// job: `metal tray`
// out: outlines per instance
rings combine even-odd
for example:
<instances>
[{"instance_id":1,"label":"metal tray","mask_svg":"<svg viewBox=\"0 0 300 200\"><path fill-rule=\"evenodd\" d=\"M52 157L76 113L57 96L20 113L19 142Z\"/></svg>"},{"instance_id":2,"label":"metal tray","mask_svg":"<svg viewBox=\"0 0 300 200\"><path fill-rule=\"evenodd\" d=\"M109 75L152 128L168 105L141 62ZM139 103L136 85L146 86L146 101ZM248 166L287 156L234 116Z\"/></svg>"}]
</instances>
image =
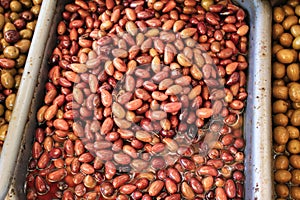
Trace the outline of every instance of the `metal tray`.
<instances>
[{"instance_id":1,"label":"metal tray","mask_svg":"<svg viewBox=\"0 0 300 200\"><path fill-rule=\"evenodd\" d=\"M248 11L250 27L249 46L249 51L248 92L248 98L245 116L244 133L246 141L245 158L245 199L259 199L272 200L272 163L271 150L272 146L271 127L271 58L271 19L272 19L270 2L267 0L255 0L251 1L239 0L232 1L238 4ZM14 127L9 127L19 133L7 138L7 142L5 146L4 153L0 161L0 199L4 199L7 192L6 199L26 199L24 185L26 177L28 160L31 154L31 150L36 126L36 113L43 101L41 99L44 95L44 85L47 79L47 61L55 44L56 36L56 28L57 24L61 18L61 12L64 6L63 4L59 4L58 0L44 1L43 10L48 14L42 13L40 22L46 19L50 19L45 25L44 33L41 33L39 28L40 40L43 44L36 47L37 51L44 52L39 74L31 74L33 80L38 78L38 83L31 101L35 80L27 84L24 80L19 91L25 90L31 93L18 99L16 107L24 109L15 109L13 117L18 117L18 123L14 123ZM47 32L46 27L52 24L51 30ZM40 62L35 64L37 72ZM12 143L13 139L19 141ZM47 46L43 45L47 40ZM38 45L34 42L33 45Z\"/></svg>"}]
</instances>

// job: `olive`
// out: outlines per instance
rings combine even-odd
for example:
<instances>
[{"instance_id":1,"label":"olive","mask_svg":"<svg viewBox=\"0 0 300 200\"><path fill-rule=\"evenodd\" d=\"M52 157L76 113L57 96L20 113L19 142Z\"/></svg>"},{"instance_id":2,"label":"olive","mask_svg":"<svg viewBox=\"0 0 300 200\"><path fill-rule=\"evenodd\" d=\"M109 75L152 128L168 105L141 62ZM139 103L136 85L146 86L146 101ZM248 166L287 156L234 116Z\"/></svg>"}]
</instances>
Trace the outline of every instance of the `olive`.
<instances>
[{"instance_id":1,"label":"olive","mask_svg":"<svg viewBox=\"0 0 300 200\"><path fill-rule=\"evenodd\" d=\"M299 103L300 101L300 84L298 83L294 82L290 84L289 87L289 98L294 102Z\"/></svg>"},{"instance_id":2,"label":"olive","mask_svg":"<svg viewBox=\"0 0 300 200\"><path fill-rule=\"evenodd\" d=\"M10 89L14 87L15 81L15 80L11 73L4 71L2 71L1 76L1 84L2 84L4 88Z\"/></svg>"},{"instance_id":3,"label":"olive","mask_svg":"<svg viewBox=\"0 0 300 200\"><path fill-rule=\"evenodd\" d=\"M289 134L286 128L281 126L278 126L274 128L273 132L273 136L274 140L277 144L282 144L280 145L286 144L289 139Z\"/></svg>"},{"instance_id":4,"label":"olive","mask_svg":"<svg viewBox=\"0 0 300 200\"><path fill-rule=\"evenodd\" d=\"M15 59L19 57L19 49L14 46L8 46L4 49L3 53L5 57L11 59Z\"/></svg>"},{"instance_id":5,"label":"olive","mask_svg":"<svg viewBox=\"0 0 300 200\"><path fill-rule=\"evenodd\" d=\"M300 141L297 139L293 139L289 141L287 145L287 149L289 153L294 154L299 154L300 152Z\"/></svg>"}]
</instances>

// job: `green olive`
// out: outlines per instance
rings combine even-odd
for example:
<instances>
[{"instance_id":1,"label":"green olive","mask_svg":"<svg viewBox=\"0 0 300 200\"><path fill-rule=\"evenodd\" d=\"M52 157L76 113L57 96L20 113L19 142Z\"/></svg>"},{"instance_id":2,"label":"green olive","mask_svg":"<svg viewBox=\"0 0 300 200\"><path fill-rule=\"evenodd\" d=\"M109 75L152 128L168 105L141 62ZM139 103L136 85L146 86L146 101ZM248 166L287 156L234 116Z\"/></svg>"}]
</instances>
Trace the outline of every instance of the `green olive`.
<instances>
[{"instance_id":1,"label":"green olive","mask_svg":"<svg viewBox=\"0 0 300 200\"><path fill-rule=\"evenodd\" d=\"M2 30L4 26L5 22L5 18L3 14L0 14L0 30Z\"/></svg>"},{"instance_id":2,"label":"green olive","mask_svg":"<svg viewBox=\"0 0 300 200\"><path fill-rule=\"evenodd\" d=\"M33 4L36 5L41 5L42 4L42 0L32 0Z\"/></svg>"},{"instance_id":3,"label":"green olive","mask_svg":"<svg viewBox=\"0 0 300 200\"><path fill-rule=\"evenodd\" d=\"M15 79L15 84L14 86L17 90L19 88L22 76L21 75L17 75L13 78Z\"/></svg>"},{"instance_id":4,"label":"green olive","mask_svg":"<svg viewBox=\"0 0 300 200\"><path fill-rule=\"evenodd\" d=\"M272 49L272 54L274 55L279 51L283 49L283 46L279 44L273 44Z\"/></svg>"},{"instance_id":5,"label":"green olive","mask_svg":"<svg viewBox=\"0 0 300 200\"><path fill-rule=\"evenodd\" d=\"M7 41L6 43L6 41L3 37L2 39L1 37L0 42L1 45L0 45L3 49L10 45Z\"/></svg>"},{"instance_id":6,"label":"green olive","mask_svg":"<svg viewBox=\"0 0 300 200\"><path fill-rule=\"evenodd\" d=\"M284 64L278 62L274 62L272 66L272 69L273 77L277 79L280 79L284 77L286 73L286 68Z\"/></svg>"},{"instance_id":7,"label":"green olive","mask_svg":"<svg viewBox=\"0 0 300 200\"><path fill-rule=\"evenodd\" d=\"M292 186L290 190L291 198L297 200L299 200L300 198L300 187L296 186Z\"/></svg>"},{"instance_id":8,"label":"green olive","mask_svg":"<svg viewBox=\"0 0 300 200\"><path fill-rule=\"evenodd\" d=\"M15 80L13 76L8 72L2 72L1 75L1 83L5 88L9 89L13 88L15 84Z\"/></svg>"},{"instance_id":9,"label":"green olive","mask_svg":"<svg viewBox=\"0 0 300 200\"><path fill-rule=\"evenodd\" d=\"M16 67L18 68L26 66L25 65L26 59L28 57L24 54L20 54L18 58L16 60Z\"/></svg>"},{"instance_id":10,"label":"green olive","mask_svg":"<svg viewBox=\"0 0 300 200\"><path fill-rule=\"evenodd\" d=\"M297 36L293 41L292 45L293 49L300 50L300 36Z\"/></svg>"},{"instance_id":11,"label":"green olive","mask_svg":"<svg viewBox=\"0 0 300 200\"><path fill-rule=\"evenodd\" d=\"M295 8L295 14L298 16L300 16L300 5L297 5Z\"/></svg>"},{"instance_id":12,"label":"green olive","mask_svg":"<svg viewBox=\"0 0 300 200\"><path fill-rule=\"evenodd\" d=\"M24 29L19 32L19 33L22 39L31 39L33 34L33 31L29 29Z\"/></svg>"},{"instance_id":13,"label":"green olive","mask_svg":"<svg viewBox=\"0 0 300 200\"><path fill-rule=\"evenodd\" d=\"M35 19L34 21L28 22L26 26L26 28L31 30L34 31L37 21Z\"/></svg>"},{"instance_id":14,"label":"green olive","mask_svg":"<svg viewBox=\"0 0 300 200\"><path fill-rule=\"evenodd\" d=\"M38 15L40 11L41 7L40 5L37 5L33 6L30 10L35 16L39 16Z\"/></svg>"},{"instance_id":15,"label":"green olive","mask_svg":"<svg viewBox=\"0 0 300 200\"><path fill-rule=\"evenodd\" d=\"M300 25L296 24L298 25L293 25L290 30L291 34L295 37L300 36Z\"/></svg>"},{"instance_id":16,"label":"green olive","mask_svg":"<svg viewBox=\"0 0 300 200\"><path fill-rule=\"evenodd\" d=\"M284 11L286 16L294 16L295 15L294 10L290 5L283 5L282 7Z\"/></svg>"},{"instance_id":17,"label":"green olive","mask_svg":"<svg viewBox=\"0 0 300 200\"><path fill-rule=\"evenodd\" d=\"M277 100L273 103L272 108L273 113L277 114L278 113L286 113L288 108L288 103L286 101L282 100Z\"/></svg>"},{"instance_id":18,"label":"green olive","mask_svg":"<svg viewBox=\"0 0 300 200\"><path fill-rule=\"evenodd\" d=\"M277 60L282 63L284 64L288 64L296 61L297 59L297 52L295 50L291 49L283 49L279 50L276 54Z\"/></svg>"},{"instance_id":19,"label":"green olive","mask_svg":"<svg viewBox=\"0 0 300 200\"><path fill-rule=\"evenodd\" d=\"M16 94L13 93L9 95L8 96L5 101L6 108L9 110L13 110L14 105L16 97Z\"/></svg>"},{"instance_id":20,"label":"green olive","mask_svg":"<svg viewBox=\"0 0 300 200\"><path fill-rule=\"evenodd\" d=\"M287 170L283 170L281 169L276 171L274 176L274 180L279 183L285 183L291 180L292 177L290 172Z\"/></svg>"},{"instance_id":21,"label":"green olive","mask_svg":"<svg viewBox=\"0 0 300 200\"><path fill-rule=\"evenodd\" d=\"M5 116L4 117L7 122L9 122L11 119L12 111L10 110L6 110L5 112Z\"/></svg>"},{"instance_id":22,"label":"green olive","mask_svg":"<svg viewBox=\"0 0 300 200\"><path fill-rule=\"evenodd\" d=\"M18 0L27 8L33 7L32 6L32 1L30 0Z\"/></svg>"},{"instance_id":23,"label":"green olive","mask_svg":"<svg viewBox=\"0 0 300 200\"><path fill-rule=\"evenodd\" d=\"M3 32L4 33L11 30L16 30L16 27L14 26L15 25L9 22L8 22L4 25Z\"/></svg>"},{"instance_id":24,"label":"green olive","mask_svg":"<svg viewBox=\"0 0 300 200\"><path fill-rule=\"evenodd\" d=\"M297 139L293 139L289 141L287 145L287 149L289 153L294 154L299 154L300 152L300 141Z\"/></svg>"},{"instance_id":25,"label":"green olive","mask_svg":"<svg viewBox=\"0 0 300 200\"><path fill-rule=\"evenodd\" d=\"M285 184L276 184L275 187L276 194L280 197L284 198L284 200L289 196L289 189L287 185ZM277 200L280 200L278 197Z\"/></svg>"},{"instance_id":26,"label":"green olive","mask_svg":"<svg viewBox=\"0 0 300 200\"><path fill-rule=\"evenodd\" d=\"M282 113L280 113L273 116L273 124L276 126L285 126L283 127L287 126L287 125L289 121L288 117L286 117L288 116Z\"/></svg>"},{"instance_id":27,"label":"green olive","mask_svg":"<svg viewBox=\"0 0 300 200\"><path fill-rule=\"evenodd\" d=\"M287 74L288 78L292 81L298 81L300 78L300 71L299 64L297 63L293 63L288 66L286 72L287 70Z\"/></svg>"},{"instance_id":28,"label":"green olive","mask_svg":"<svg viewBox=\"0 0 300 200\"><path fill-rule=\"evenodd\" d=\"M289 134L289 138L291 139L295 139L299 137L300 133L298 129L299 128L297 128L293 126L287 126L286 128Z\"/></svg>"},{"instance_id":29,"label":"green olive","mask_svg":"<svg viewBox=\"0 0 300 200\"><path fill-rule=\"evenodd\" d=\"M282 46L287 47L291 46L291 45L293 41L293 36L289 33L282 33L279 37L279 41Z\"/></svg>"},{"instance_id":30,"label":"green olive","mask_svg":"<svg viewBox=\"0 0 300 200\"><path fill-rule=\"evenodd\" d=\"M286 85L284 80L282 79L277 79L273 81L272 85L273 87L278 86L285 86Z\"/></svg>"},{"instance_id":31,"label":"green olive","mask_svg":"<svg viewBox=\"0 0 300 200\"><path fill-rule=\"evenodd\" d=\"M283 145L287 143L289 139L289 134L286 128L282 126L279 126L275 127L273 131L273 135L274 141L278 144Z\"/></svg>"},{"instance_id":32,"label":"green olive","mask_svg":"<svg viewBox=\"0 0 300 200\"><path fill-rule=\"evenodd\" d=\"M296 109L293 113L291 117L290 122L293 126L300 126L300 109Z\"/></svg>"},{"instance_id":33,"label":"green olive","mask_svg":"<svg viewBox=\"0 0 300 200\"><path fill-rule=\"evenodd\" d=\"M295 82L294 82L290 84L289 85L289 96L292 101L298 103L300 102L300 84Z\"/></svg>"},{"instance_id":34,"label":"green olive","mask_svg":"<svg viewBox=\"0 0 300 200\"><path fill-rule=\"evenodd\" d=\"M13 46L8 46L4 49L3 53L5 57L11 59L15 59L19 57L19 49L17 47Z\"/></svg>"},{"instance_id":35,"label":"green olive","mask_svg":"<svg viewBox=\"0 0 300 200\"><path fill-rule=\"evenodd\" d=\"M3 124L5 125L0 126L0 140L4 141L7 133L8 128L8 124Z\"/></svg>"},{"instance_id":36,"label":"green olive","mask_svg":"<svg viewBox=\"0 0 300 200\"><path fill-rule=\"evenodd\" d=\"M280 23L284 20L285 16L285 13L282 7L275 7L273 10L273 19L276 23Z\"/></svg>"},{"instance_id":37,"label":"green olive","mask_svg":"<svg viewBox=\"0 0 300 200\"><path fill-rule=\"evenodd\" d=\"M201 6L207 11L208 11L210 6L214 4L214 0L202 0L201 2Z\"/></svg>"},{"instance_id":38,"label":"green olive","mask_svg":"<svg viewBox=\"0 0 300 200\"><path fill-rule=\"evenodd\" d=\"M298 24L298 17L293 15L289 16L282 22L282 25L285 30L289 30L292 26Z\"/></svg>"},{"instance_id":39,"label":"green olive","mask_svg":"<svg viewBox=\"0 0 300 200\"><path fill-rule=\"evenodd\" d=\"M4 113L5 109L3 104L0 104L0 115L1 117Z\"/></svg>"},{"instance_id":40,"label":"green olive","mask_svg":"<svg viewBox=\"0 0 300 200\"><path fill-rule=\"evenodd\" d=\"M298 4L299 6L299 1L297 0L288 0L287 4L295 8Z\"/></svg>"},{"instance_id":41,"label":"green olive","mask_svg":"<svg viewBox=\"0 0 300 200\"><path fill-rule=\"evenodd\" d=\"M289 159L289 161L292 167L298 169L300 169L300 155L291 155Z\"/></svg>"},{"instance_id":42,"label":"green olive","mask_svg":"<svg viewBox=\"0 0 300 200\"><path fill-rule=\"evenodd\" d=\"M275 41L280 35L284 33L284 29L282 25L278 23L277 23L273 25L272 28L272 36Z\"/></svg>"},{"instance_id":43,"label":"green olive","mask_svg":"<svg viewBox=\"0 0 300 200\"><path fill-rule=\"evenodd\" d=\"M16 43L13 45L16 47L20 50L20 53L27 53L30 47L31 42L29 41L31 40L26 39L22 39L20 40Z\"/></svg>"},{"instance_id":44,"label":"green olive","mask_svg":"<svg viewBox=\"0 0 300 200\"><path fill-rule=\"evenodd\" d=\"M274 164L276 170L277 169L288 169L289 165L289 161L287 156L281 155L277 156L276 156Z\"/></svg>"},{"instance_id":45,"label":"green olive","mask_svg":"<svg viewBox=\"0 0 300 200\"><path fill-rule=\"evenodd\" d=\"M15 12L10 13L10 17L9 15L11 21L13 21L13 22L18 19L20 18L19 14Z\"/></svg>"},{"instance_id":46,"label":"green olive","mask_svg":"<svg viewBox=\"0 0 300 200\"><path fill-rule=\"evenodd\" d=\"M288 94L289 90L288 87L284 86L274 86L272 90L273 96L274 97L278 99L280 99L287 100L288 98Z\"/></svg>"},{"instance_id":47,"label":"green olive","mask_svg":"<svg viewBox=\"0 0 300 200\"><path fill-rule=\"evenodd\" d=\"M10 8L12 12L21 12L22 8L22 4L18 1L14 0L10 2Z\"/></svg>"}]
</instances>

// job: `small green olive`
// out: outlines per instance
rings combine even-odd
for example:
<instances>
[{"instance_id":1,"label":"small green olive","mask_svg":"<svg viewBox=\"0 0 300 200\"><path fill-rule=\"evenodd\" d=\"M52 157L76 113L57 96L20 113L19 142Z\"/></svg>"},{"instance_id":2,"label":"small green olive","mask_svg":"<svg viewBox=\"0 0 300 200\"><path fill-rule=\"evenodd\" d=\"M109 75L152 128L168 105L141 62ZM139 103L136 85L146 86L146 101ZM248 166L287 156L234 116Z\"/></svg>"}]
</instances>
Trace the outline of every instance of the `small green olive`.
<instances>
[{"instance_id":1,"label":"small green olive","mask_svg":"<svg viewBox=\"0 0 300 200\"><path fill-rule=\"evenodd\" d=\"M42 4L42 0L32 0L33 4L36 5L41 5Z\"/></svg>"},{"instance_id":2,"label":"small green olive","mask_svg":"<svg viewBox=\"0 0 300 200\"><path fill-rule=\"evenodd\" d=\"M295 14L298 16L300 16L300 5L297 5L295 8Z\"/></svg>"},{"instance_id":3,"label":"small green olive","mask_svg":"<svg viewBox=\"0 0 300 200\"><path fill-rule=\"evenodd\" d=\"M288 109L288 105L289 105L286 101L282 100L277 100L273 103L272 107L273 113L286 113L287 109Z\"/></svg>"},{"instance_id":4,"label":"small green olive","mask_svg":"<svg viewBox=\"0 0 300 200\"><path fill-rule=\"evenodd\" d=\"M7 133L8 128L8 124L3 124L5 125L0 126L0 140L4 141Z\"/></svg>"},{"instance_id":5,"label":"small green olive","mask_svg":"<svg viewBox=\"0 0 300 200\"><path fill-rule=\"evenodd\" d=\"M294 82L290 84L289 85L289 96L292 101L298 103L300 102L300 84L295 82Z\"/></svg>"},{"instance_id":6,"label":"small green olive","mask_svg":"<svg viewBox=\"0 0 300 200\"><path fill-rule=\"evenodd\" d=\"M299 64L297 63L294 63L290 64L287 68L286 73L287 71L287 75L291 82L292 81L298 81L300 78L300 71Z\"/></svg>"},{"instance_id":7,"label":"small green olive","mask_svg":"<svg viewBox=\"0 0 300 200\"><path fill-rule=\"evenodd\" d=\"M282 63L284 64L288 64L296 61L297 59L297 52L295 50L291 49L283 49L279 50L276 54L277 60Z\"/></svg>"},{"instance_id":8,"label":"small green olive","mask_svg":"<svg viewBox=\"0 0 300 200\"><path fill-rule=\"evenodd\" d=\"M296 24L298 25L293 25L290 30L291 34L295 37L300 36L300 25Z\"/></svg>"},{"instance_id":9,"label":"small green olive","mask_svg":"<svg viewBox=\"0 0 300 200\"><path fill-rule=\"evenodd\" d=\"M273 10L273 19L276 23L280 23L284 20L285 16L285 13L282 7L275 7Z\"/></svg>"},{"instance_id":10,"label":"small green olive","mask_svg":"<svg viewBox=\"0 0 300 200\"><path fill-rule=\"evenodd\" d=\"M4 87L8 89L9 89L13 88L15 84L15 80L13 76L8 72L2 72L1 75L1 83L3 86Z\"/></svg>"},{"instance_id":11,"label":"small green olive","mask_svg":"<svg viewBox=\"0 0 300 200\"><path fill-rule=\"evenodd\" d=\"M39 13L41 8L41 5L37 5L33 6L30 10L35 16L38 16Z\"/></svg>"},{"instance_id":12,"label":"small green olive","mask_svg":"<svg viewBox=\"0 0 300 200\"><path fill-rule=\"evenodd\" d=\"M15 12L10 13L10 17L9 15L11 21L13 22L18 19L20 18L19 14Z\"/></svg>"},{"instance_id":13,"label":"small green olive","mask_svg":"<svg viewBox=\"0 0 300 200\"><path fill-rule=\"evenodd\" d=\"M10 2L10 8L12 12L20 12L22 9L22 4L18 1L14 0Z\"/></svg>"},{"instance_id":14,"label":"small green olive","mask_svg":"<svg viewBox=\"0 0 300 200\"><path fill-rule=\"evenodd\" d=\"M284 33L284 29L282 25L277 23L273 25L272 28L272 36L275 41L280 35Z\"/></svg>"},{"instance_id":15,"label":"small green olive","mask_svg":"<svg viewBox=\"0 0 300 200\"><path fill-rule=\"evenodd\" d=\"M294 111L291 117L290 121L293 126L300 126L300 109L298 109Z\"/></svg>"},{"instance_id":16,"label":"small green olive","mask_svg":"<svg viewBox=\"0 0 300 200\"><path fill-rule=\"evenodd\" d=\"M15 24L13 24L9 22L5 24L3 29L3 33L4 33L11 30L16 30L16 27L13 25Z\"/></svg>"},{"instance_id":17,"label":"small green olive","mask_svg":"<svg viewBox=\"0 0 300 200\"><path fill-rule=\"evenodd\" d=\"M5 57L11 59L15 59L19 57L19 49L17 47L13 46L8 46L4 49L3 53Z\"/></svg>"},{"instance_id":18,"label":"small green olive","mask_svg":"<svg viewBox=\"0 0 300 200\"><path fill-rule=\"evenodd\" d=\"M5 112L5 116L4 117L7 122L9 122L11 119L12 111L10 110L6 110Z\"/></svg>"},{"instance_id":19,"label":"small green olive","mask_svg":"<svg viewBox=\"0 0 300 200\"><path fill-rule=\"evenodd\" d=\"M286 68L284 64L278 62L274 62L272 65L272 69L273 77L277 79L280 79L284 77L286 73Z\"/></svg>"},{"instance_id":20,"label":"small green olive","mask_svg":"<svg viewBox=\"0 0 300 200\"><path fill-rule=\"evenodd\" d=\"M32 1L30 0L18 0L27 8L33 7L32 6Z\"/></svg>"},{"instance_id":21,"label":"small green olive","mask_svg":"<svg viewBox=\"0 0 300 200\"><path fill-rule=\"evenodd\" d=\"M5 18L3 14L0 14L0 30L2 30L4 26L5 22Z\"/></svg>"},{"instance_id":22,"label":"small green olive","mask_svg":"<svg viewBox=\"0 0 300 200\"><path fill-rule=\"evenodd\" d=\"M34 31L37 21L35 19L34 21L28 22L26 26L26 28L31 30Z\"/></svg>"},{"instance_id":23,"label":"small green olive","mask_svg":"<svg viewBox=\"0 0 300 200\"><path fill-rule=\"evenodd\" d=\"M282 33L279 37L279 41L282 46L286 47L290 47L293 41L293 36L289 33Z\"/></svg>"},{"instance_id":24,"label":"small green olive","mask_svg":"<svg viewBox=\"0 0 300 200\"><path fill-rule=\"evenodd\" d=\"M201 6L207 11L208 11L210 6L214 4L214 0L202 0L201 2Z\"/></svg>"},{"instance_id":25,"label":"small green olive","mask_svg":"<svg viewBox=\"0 0 300 200\"><path fill-rule=\"evenodd\" d=\"M13 45L16 47L20 50L20 53L27 53L30 47L31 42L29 41L31 40L26 39L22 39L20 40L16 43Z\"/></svg>"},{"instance_id":26,"label":"small green olive","mask_svg":"<svg viewBox=\"0 0 300 200\"><path fill-rule=\"evenodd\" d=\"M14 105L16 97L16 94L12 93L13 94L8 95L5 101L6 108L9 110L13 110Z\"/></svg>"},{"instance_id":27,"label":"small green olive","mask_svg":"<svg viewBox=\"0 0 300 200\"><path fill-rule=\"evenodd\" d=\"M283 145L287 143L289 139L289 134L286 129L287 128L280 126L276 126L278 127L275 127L273 131L273 135L274 141L278 144Z\"/></svg>"},{"instance_id":28,"label":"small green olive","mask_svg":"<svg viewBox=\"0 0 300 200\"><path fill-rule=\"evenodd\" d=\"M21 75L17 75L13 78L15 79L15 84L14 86L17 90L19 88L22 76Z\"/></svg>"},{"instance_id":29,"label":"small green olive","mask_svg":"<svg viewBox=\"0 0 300 200\"><path fill-rule=\"evenodd\" d=\"M4 104L0 104L0 115L1 117L4 113L5 109L3 105Z\"/></svg>"},{"instance_id":30,"label":"small green olive","mask_svg":"<svg viewBox=\"0 0 300 200\"><path fill-rule=\"evenodd\" d=\"M25 65L26 59L28 57L24 54L20 54L18 58L16 60L16 67L18 68L26 66Z\"/></svg>"},{"instance_id":31,"label":"small green olive","mask_svg":"<svg viewBox=\"0 0 300 200\"><path fill-rule=\"evenodd\" d=\"M282 22L283 27L285 30L289 30L292 26L298 24L298 17L293 15L289 16Z\"/></svg>"},{"instance_id":32,"label":"small green olive","mask_svg":"<svg viewBox=\"0 0 300 200\"><path fill-rule=\"evenodd\" d=\"M31 39L33 34L33 31L29 29L24 29L19 32L22 39Z\"/></svg>"},{"instance_id":33,"label":"small green olive","mask_svg":"<svg viewBox=\"0 0 300 200\"><path fill-rule=\"evenodd\" d=\"M300 36L297 36L293 41L292 45L293 49L300 50Z\"/></svg>"}]
</instances>

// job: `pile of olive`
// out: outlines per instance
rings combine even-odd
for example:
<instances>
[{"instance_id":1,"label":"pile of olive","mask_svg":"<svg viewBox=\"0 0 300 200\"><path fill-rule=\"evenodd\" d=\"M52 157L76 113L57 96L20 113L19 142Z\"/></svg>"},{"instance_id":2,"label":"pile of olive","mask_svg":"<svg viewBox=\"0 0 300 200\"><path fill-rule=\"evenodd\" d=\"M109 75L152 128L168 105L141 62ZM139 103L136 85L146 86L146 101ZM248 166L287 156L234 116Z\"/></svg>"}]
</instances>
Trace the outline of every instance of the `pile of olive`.
<instances>
[{"instance_id":1,"label":"pile of olive","mask_svg":"<svg viewBox=\"0 0 300 200\"><path fill-rule=\"evenodd\" d=\"M0 3L0 151L6 136L9 122L11 118L11 114L13 109L16 96L20 83L31 41L37 21L38 15L40 11L42 0L1 0Z\"/></svg>"},{"instance_id":2,"label":"pile of olive","mask_svg":"<svg viewBox=\"0 0 300 200\"><path fill-rule=\"evenodd\" d=\"M299 63L300 57L300 2L297 0L289 0L286 4L273 8L273 30L272 34L273 40L273 58L272 69L273 83L272 93L273 133L274 167L275 195L277 199L286 199L290 198L295 199L300 199L300 154L300 136L299 132L300 120L300 67Z\"/></svg>"}]
</instances>

